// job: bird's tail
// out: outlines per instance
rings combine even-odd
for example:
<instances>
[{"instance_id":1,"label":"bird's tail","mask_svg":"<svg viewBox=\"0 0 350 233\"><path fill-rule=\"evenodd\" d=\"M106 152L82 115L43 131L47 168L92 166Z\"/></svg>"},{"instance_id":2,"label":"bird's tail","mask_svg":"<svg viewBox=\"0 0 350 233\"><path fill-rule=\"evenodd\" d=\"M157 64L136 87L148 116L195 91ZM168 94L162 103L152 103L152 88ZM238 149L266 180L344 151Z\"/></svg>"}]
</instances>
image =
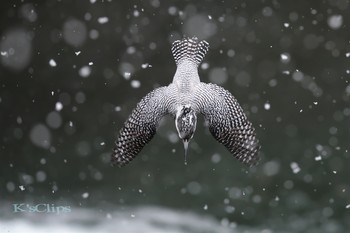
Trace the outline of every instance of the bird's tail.
<instances>
[{"instance_id":1,"label":"bird's tail","mask_svg":"<svg viewBox=\"0 0 350 233\"><path fill-rule=\"evenodd\" d=\"M185 60L189 60L193 62L198 66L202 61L209 48L209 43L204 40L200 41L199 42L197 37L194 37L190 38L184 38L181 40L177 40L173 42L172 47L172 51L175 61L177 65L181 63L181 62Z\"/></svg>"}]
</instances>

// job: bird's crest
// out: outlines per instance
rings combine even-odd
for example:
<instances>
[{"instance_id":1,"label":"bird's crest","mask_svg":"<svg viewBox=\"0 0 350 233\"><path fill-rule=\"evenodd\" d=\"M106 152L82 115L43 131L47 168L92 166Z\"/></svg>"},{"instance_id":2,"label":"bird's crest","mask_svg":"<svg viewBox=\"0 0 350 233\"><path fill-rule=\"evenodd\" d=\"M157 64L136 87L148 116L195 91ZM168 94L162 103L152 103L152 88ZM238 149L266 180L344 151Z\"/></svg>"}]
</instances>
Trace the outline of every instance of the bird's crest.
<instances>
[{"instance_id":1,"label":"bird's crest","mask_svg":"<svg viewBox=\"0 0 350 233\"><path fill-rule=\"evenodd\" d=\"M177 40L173 42L172 47L172 53L174 57L175 61L177 65L181 63L182 61L187 59L193 62L198 66L202 61L209 48L209 43L204 40L200 41L199 42L197 37L194 37L190 38L185 38L181 40Z\"/></svg>"}]
</instances>

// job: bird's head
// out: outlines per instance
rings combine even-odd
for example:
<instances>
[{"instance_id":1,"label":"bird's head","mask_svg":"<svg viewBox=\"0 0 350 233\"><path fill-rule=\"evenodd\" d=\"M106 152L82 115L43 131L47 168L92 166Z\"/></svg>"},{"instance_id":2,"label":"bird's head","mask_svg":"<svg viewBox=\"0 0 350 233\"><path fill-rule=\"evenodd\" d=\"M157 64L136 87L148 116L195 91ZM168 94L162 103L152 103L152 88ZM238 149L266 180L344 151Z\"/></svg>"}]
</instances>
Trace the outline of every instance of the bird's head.
<instances>
[{"instance_id":1,"label":"bird's head","mask_svg":"<svg viewBox=\"0 0 350 233\"><path fill-rule=\"evenodd\" d=\"M175 119L175 123L177 131L179 136L182 140L184 144L185 154L185 164L187 161L187 151L189 142L192 138L196 129L197 118L196 113L190 105L186 105L178 108Z\"/></svg>"}]
</instances>

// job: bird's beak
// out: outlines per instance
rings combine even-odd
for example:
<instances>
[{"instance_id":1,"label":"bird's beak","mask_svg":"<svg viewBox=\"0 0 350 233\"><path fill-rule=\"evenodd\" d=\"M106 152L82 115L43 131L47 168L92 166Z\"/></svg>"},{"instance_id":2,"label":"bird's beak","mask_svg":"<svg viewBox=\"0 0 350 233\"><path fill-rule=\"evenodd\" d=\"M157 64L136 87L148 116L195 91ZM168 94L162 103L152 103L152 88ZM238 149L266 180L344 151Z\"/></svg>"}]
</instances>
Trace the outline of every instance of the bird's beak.
<instances>
[{"instance_id":1,"label":"bird's beak","mask_svg":"<svg viewBox=\"0 0 350 233\"><path fill-rule=\"evenodd\" d=\"M184 146L184 151L185 155L184 153L184 158L185 162L184 160L185 165L187 165L187 153L189 142L188 140L183 140Z\"/></svg>"}]
</instances>

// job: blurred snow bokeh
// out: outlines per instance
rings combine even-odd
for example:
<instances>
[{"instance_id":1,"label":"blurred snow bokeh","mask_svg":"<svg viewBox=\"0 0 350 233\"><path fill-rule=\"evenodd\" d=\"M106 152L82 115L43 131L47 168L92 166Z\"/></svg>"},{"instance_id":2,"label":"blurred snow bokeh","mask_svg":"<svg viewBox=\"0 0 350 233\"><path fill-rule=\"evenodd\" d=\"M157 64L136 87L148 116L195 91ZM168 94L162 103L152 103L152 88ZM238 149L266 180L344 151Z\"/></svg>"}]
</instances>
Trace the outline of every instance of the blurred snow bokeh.
<instances>
[{"instance_id":1,"label":"blurred snow bokeh","mask_svg":"<svg viewBox=\"0 0 350 233\"><path fill-rule=\"evenodd\" d=\"M328 24L330 28L334 29L338 29L342 26L343 22L343 16L341 15L333 15L328 18Z\"/></svg>"},{"instance_id":2,"label":"blurred snow bokeh","mask_svg":"<svg viewBox=\"0 0 350 233\"><path fill-rule=\"evenodd\" d=\"M212 22L210 17L200 14L191 17L185 22L183 30L184 30L184 35L190 37L195 36L201 39L207 39L215 34L217 30L217 28L216 24Z\"/></svg>"},{"instance_id":3,"label":"blurred snow bokeh","mask_svg":"<svg viewBox=\"0 0 350 233\"><path fill-rule=\"evenodd\" d=\"M20 28L12 29L5 33L2 38L0 42L1 60L2 65L16 71L20 71L26 67L29 63L32 55L32 34L25 30Z\"/></svg>"},{"instance_id":4,"label":"blurred snow bokeh","mask_svg":"<svg viewBox=\"0 0 350 233\"><path fill-rule=\"evenodd\" d=\"M86 26L84 22L75 18L71 18L67 20L66 21L63 26L63 37L66 42L71 45L75 47L79 47L82 46L85 41L87 37L87 30Z\"/></svg>"},{"instance_id":5,"label":"blurred snow bokeh","mask_svg":"<svg viewBox=\"0 0 350 233\"><path fill-rule=\"evenodd\" d=\"M22 17L28 21L32 23L36 21L38 16L35 8L33 4L31 3L26 3L22 5L21 5L19 13L21 17Z\"/></svg>"},{"instance_id":6,"label":"blurred snow bokeh","mask_svg":"<svg viewBox=\"0 0 350 233\"><path fill-rule=\"evenodd\" d=\"M39 147L41 147L46 149L50 147L51 143L51 134L49 130L45 125L41 124L34 125L30 132L30 138L33 144Z\"/></svg>"}]
</instances>

